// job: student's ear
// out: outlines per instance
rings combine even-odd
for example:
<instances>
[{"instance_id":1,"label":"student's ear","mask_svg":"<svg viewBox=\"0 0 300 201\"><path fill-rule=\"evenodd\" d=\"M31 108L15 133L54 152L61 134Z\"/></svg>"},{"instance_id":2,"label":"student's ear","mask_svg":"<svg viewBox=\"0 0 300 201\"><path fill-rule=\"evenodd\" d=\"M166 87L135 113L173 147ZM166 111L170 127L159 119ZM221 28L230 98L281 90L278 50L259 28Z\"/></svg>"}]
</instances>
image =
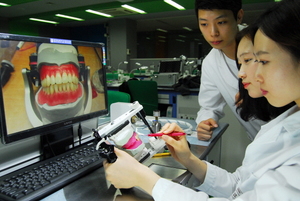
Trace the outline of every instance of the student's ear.
<instances>
[{"instance_id":1,"label":"student's ear","mask_svg":"<svg viewBox=\"0 0 300 201\"><path fill-rule=\"evenodd\" d=\"M239 25L242 21L244 14L244 13L243 9L240 9L237 14L237 22Z\"/></svg>"}]
</instances>

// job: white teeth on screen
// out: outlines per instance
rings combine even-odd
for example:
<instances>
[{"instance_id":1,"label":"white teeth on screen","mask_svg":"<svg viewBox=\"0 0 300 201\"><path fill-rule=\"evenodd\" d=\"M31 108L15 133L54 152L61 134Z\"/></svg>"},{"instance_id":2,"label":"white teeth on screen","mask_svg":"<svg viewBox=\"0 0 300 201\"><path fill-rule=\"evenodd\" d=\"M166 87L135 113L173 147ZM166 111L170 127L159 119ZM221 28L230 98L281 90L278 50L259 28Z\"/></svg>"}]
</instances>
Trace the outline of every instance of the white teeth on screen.
<instances>
[{"instance_id":1,"label":"white teeth on screen","mask_svg":"<svg viewBox=\"0 0 300 201\"><path fill-rule=\"evenodd\" d=\"M73 83L66 83L68 84L64 84L56 85L58 84L52 85L51 85L48 87L44 87L43 90L44 90L46 94L51 94L60 92L75 91L78 87L78 85Z\"/></svg>"},{"instance_id":2,"label":"white teeth on screen","mask_svg":"<svg viewBox=\"0 0 300 201\"><path fill-rule=\"evenodd\" d=\"M63 91L66 91L67 89L66 85L64 84L62 85Z\"/></svg>"},{"instance_id":3,"label":"white teeth on screen","mask_svg":"<svg viewBox=\"0 0 300 201\"><path fill-rule=\"evenodd\" d=\"M78 79L75 75L76 74L68 74L65 72L61 75L60 73L56 73L56 75L49 76L47 75L45 79L42 80L42 85L43 89L46 93L47 94L52 94L56 92L70 91L74 91L77 89L79 80Z\"/></svg>"},{"instance_id":4,"label":"white teeth on screen","mask_svg":"<svg viewBox=\"0 0 300 201\"><path fill-rule=\"evenodd\" d=\"M74 75L63 73L62 76L58 73L54 78L53 74L52 76L48 76L48 74L44 80L42 80L42 86L45 87L49 87L51 85L56 84L69 83L74 82L72 83L78 84L78 78L73 74Z\"/></svg>"},{"instance_id":5,"label":"white teeth on screen","mask_svg":"<svg viewBox=\"0 0 300 201\"><path fill-rule=\"evenodd\" d=\"M50 78L50 83L53 84L55 83L55 77L52 75Z\"/></svg>"},{"instance_id":6,"label":"white teeth on screen","mask_svg":"<svg viewBox=\"0 0 300 201\"><path fill-rule=\"evenodd\" d=\"M56 76L56 82L57 84L61 84L62 82L62 78L60 73L57 73Z\"/></svg>"},{"instance_id":7,"label":"white teeth on screen","mask_svg":"<svg viewBox=\"0 0 300 201\"><path fill-rule=\"evenodd\" d=\"M64 72L62 75L62 83L67 83L68 81L68 75Z\"/></svg>"}]
</instances>

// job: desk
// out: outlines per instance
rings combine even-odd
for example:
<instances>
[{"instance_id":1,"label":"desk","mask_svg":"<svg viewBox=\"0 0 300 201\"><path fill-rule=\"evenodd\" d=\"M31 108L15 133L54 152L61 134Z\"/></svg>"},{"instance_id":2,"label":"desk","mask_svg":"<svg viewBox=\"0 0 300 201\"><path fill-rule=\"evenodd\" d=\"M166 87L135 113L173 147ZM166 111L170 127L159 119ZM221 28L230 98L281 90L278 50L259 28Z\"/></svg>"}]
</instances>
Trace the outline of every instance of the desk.
<instances>
[{"instance_id":1,"label":"desk","mask_svg":"<svg viewBox=\"0 0 300 201\"><path fill-rule=\"evenodd\" d=\"M84 200L95 201L103 200L108 201L153 201L152 197L138 188L134 188L122 190L115 189L112 185L108 188L107 182L105 176L104 168L99 168L99 169L76 181L68 185L62 189L51 195L45 198L43 201L48 201L56 200L61 201L65 200L70 201L80 201ZM153 158L145 162L145 165L151 166L155 165L157 167L156 172L163 177L165 176L167 172L160 172L160 167L167 168L173 168L172 175L167 175L168 177L174 181L183 185L187 183L189 178L191 174L180 164L174 160L171 156L165 156L167 157ZM228 126L228 123L220 123L219 129L215 131L214 135L215 137L209 142L203 142L203 145L191 145L191 151L201 159L205 159L209 153L217 143Z\"/></svg>"}]
</instances>

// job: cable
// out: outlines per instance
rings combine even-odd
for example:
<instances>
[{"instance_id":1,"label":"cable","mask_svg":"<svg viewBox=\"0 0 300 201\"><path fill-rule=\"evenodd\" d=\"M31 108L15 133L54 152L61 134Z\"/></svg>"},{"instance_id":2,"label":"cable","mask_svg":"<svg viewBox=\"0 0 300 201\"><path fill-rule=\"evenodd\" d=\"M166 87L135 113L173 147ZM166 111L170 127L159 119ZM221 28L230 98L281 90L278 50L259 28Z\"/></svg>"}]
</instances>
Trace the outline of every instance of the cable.
<instances>
[{"instance_id":1,"label":"cable","mask_svg":"<svg viewBox=\"0 0 300 201\"><path fill-rule=\"evenodd\" d=\"M57 155L56 154L54 150L53 149L48 137L48 134L46 134L45 137L47 142L48 148L49 148L51 152L53 157ZM45 148L45 147L44 146L44 148Z\"/></svg>"},{"instance_id":2,"label":"cable","mask_svg":"<svg viewBox=\"0 0 300 201\"><path fill-rule=\"evenodd\" d=\"M78 130L79 144L80 146L81 144L82 132L81 123L79 123Z\"/></svg>"}]
</instances>

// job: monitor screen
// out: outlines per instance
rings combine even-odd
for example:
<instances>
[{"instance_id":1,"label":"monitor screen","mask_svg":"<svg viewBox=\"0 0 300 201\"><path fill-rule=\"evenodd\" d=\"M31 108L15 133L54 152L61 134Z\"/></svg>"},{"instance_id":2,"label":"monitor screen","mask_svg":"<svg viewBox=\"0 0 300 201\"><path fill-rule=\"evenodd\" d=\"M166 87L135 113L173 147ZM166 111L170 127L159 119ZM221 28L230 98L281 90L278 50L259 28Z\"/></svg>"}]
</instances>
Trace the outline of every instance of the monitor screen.
<instances>
[{"instance_id":1,"label":"monitor screen","mask_svg":"<svg viewBox=\"0 0 300 201\"><path fill-rule=\"evenodd\" d=\"M52 131L69 125L107 114L107 98L105 74L105 68L103 68L103 43L97 43L51 38L15 35L13 34L0 34L1 89L0 92L0 126L3 143L9 143L36 135L47 134Z\"/></svg>"},{"instance_id":2,"label":"monitor screen","mask_svg":"<svg viewBox=\"0 0 300 201\"><path fill-rule=\"evenodd\" d=\"M168 73L177 72L181 72L181 68L182 62L179 60L174 60L170 61L161 61L159 67L159 73Z\"/></svg>"}]
</instances>

